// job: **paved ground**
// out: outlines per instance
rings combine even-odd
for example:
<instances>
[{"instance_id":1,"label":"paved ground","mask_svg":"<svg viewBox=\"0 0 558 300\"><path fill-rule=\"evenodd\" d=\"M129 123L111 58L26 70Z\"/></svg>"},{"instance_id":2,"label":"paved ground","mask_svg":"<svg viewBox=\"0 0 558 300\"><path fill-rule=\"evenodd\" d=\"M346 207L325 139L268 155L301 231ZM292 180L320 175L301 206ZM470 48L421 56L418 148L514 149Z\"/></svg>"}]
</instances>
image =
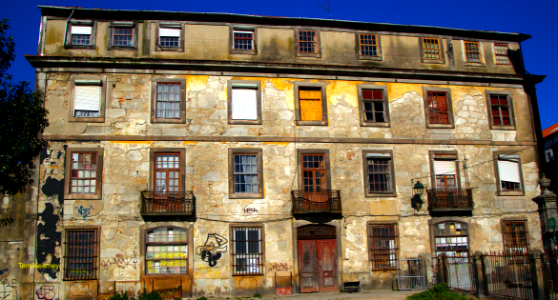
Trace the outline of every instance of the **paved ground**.
<instances>
[{"instance_id":1,"label":"paved ground","mask_svg":"<svg viewBox=\"0 0 558 300\"><path fill-rule=\"evenodd\" d=\"M404 300L408 296L419 292L421 291L402 291L380 290L378 291L367 291L355 293L326 292L324 293L306 293L287 296L263 296L260 298L256 298L248 296L240 297L208 298L208 300L259 300L257 299L268 300L274 299L281 300L333 300L356 299L369 300L367 299L396 300ZM191 298L195 300L199 298Z\"/></svg>"}]
</instances>

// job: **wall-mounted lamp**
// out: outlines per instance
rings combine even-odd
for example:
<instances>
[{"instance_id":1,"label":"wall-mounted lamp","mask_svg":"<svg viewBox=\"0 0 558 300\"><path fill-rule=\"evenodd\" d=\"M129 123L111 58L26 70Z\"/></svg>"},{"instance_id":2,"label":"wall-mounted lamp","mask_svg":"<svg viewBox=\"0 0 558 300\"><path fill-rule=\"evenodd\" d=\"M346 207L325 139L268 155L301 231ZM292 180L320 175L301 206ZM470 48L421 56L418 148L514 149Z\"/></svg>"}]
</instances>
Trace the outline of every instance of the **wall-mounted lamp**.
<instances>
[{"instance_id":1,"label":"wall-mounted lamp","mask_svg":"<svg viewBox=\"0 0 558 300\"><path fill-rule=\"evenodd\" d=\"M417 183L412 187L413 196L411 199L411 203L413 208L418 211L422 208L423 201L421 198L424 192L425 188L423 184L419 181L417 181ZM412 184L413 183L415 181L411 180Z\"/></svg>"}]
</instances>

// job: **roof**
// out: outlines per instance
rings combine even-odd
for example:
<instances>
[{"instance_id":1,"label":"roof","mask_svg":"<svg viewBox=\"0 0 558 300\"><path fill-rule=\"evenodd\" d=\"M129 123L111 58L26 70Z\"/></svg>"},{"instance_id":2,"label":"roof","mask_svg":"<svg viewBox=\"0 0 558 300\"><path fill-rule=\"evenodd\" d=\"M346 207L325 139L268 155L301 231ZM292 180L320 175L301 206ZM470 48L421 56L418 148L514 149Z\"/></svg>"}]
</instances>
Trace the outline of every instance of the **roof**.
<instances>
[{"instance_id":1,"label":"roof","mask_svg":"<svg viewBox=\"0 0 558 300\"><path fill-rule=\"evenodd\" d=\"M411 33L422 33L496 40L521 42L532 37L528 34L478 30L471 30L429 26L405 25L328 19L265 16L225 13L190 12L148 10L129 10L73 7L39 5L43 15L68 18L74 11L73 18L109 19L116 20L166 20L212 22L221 22L276 26L308 26L341 28L372 31L402 32Z\"/></svg>"},{"instance_id":2,"label":"roof","mask_svg":"<svg viewBox=\"0 0 558 300\"><path fill-rule=\"evenodd\" d=\"M543 130L543 138L545 138L555 133L558 133L558 123L555 124Z\"/></svg>"}]
</instances>

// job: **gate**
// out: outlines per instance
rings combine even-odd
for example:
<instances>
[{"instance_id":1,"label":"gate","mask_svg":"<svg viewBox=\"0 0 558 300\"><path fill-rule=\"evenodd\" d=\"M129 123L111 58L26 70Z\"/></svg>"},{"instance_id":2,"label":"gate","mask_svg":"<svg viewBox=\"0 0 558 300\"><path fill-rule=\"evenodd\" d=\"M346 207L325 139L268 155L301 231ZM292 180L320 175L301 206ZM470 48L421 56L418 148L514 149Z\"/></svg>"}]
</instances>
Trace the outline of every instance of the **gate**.
<instances>
[{"instance_id":1,"label":"gate","mask_svg":"<svg viewBox=\"0 0 558 300\"><path fill-rule=\"evenodd\" d=\"M397 289L401 290L426 289L425 264L424 259L398 259L397 278Z\"/></svg>"},{"instance_id":2,"label":"gate","mask_svg":"<svg viewBox=\"0 0 558 300\"><path fill-rule=\"evenodd\" d=\"M491 254L487 255L483 255L486 286L487 294L505 297L509 299L535 299L534 291L533 280L531 276L529 259L528 255Z\"/></svg>"}]
</instances>

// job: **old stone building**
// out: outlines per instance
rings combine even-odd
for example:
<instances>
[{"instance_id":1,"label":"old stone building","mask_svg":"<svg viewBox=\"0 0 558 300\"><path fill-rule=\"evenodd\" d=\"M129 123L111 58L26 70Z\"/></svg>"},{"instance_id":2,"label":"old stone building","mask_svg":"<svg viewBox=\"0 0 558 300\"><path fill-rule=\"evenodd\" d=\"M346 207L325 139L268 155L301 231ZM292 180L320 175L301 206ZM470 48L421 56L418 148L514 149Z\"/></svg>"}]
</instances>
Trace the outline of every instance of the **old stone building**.
<instances>
[{"instance_id":1,"label":"old stone building","mask_svg":"<svg viewBox=\"0 0 558 300\"><path fill-rule=\"evenodd\" d=\"M545 77L525 74L520 43L530 37L524 34L345 21L208 13L137 11L41 6L42 16L38 54L25 56L36 71L36 89L44 93L51 123L43 136L48 142L39 159L35 183L18 217L23 243L8 245L0 262L20 299L94 299L118 291L133 295L154 290L181 296L201 296L318 292L340 290L345 282L359 281L362 289L394 288L397 271L411 264L398 260L423 258L427 282L432 282L431 258L439 254L466 256L481 251L527 252L542 248L537 204L530 200L538 194L539 169L534 125L538 115L534 85ZM1 227L3 237L16 232L9 225ZM23 270L19 264L39 264Z\"/></svg>"}]
</instances>

